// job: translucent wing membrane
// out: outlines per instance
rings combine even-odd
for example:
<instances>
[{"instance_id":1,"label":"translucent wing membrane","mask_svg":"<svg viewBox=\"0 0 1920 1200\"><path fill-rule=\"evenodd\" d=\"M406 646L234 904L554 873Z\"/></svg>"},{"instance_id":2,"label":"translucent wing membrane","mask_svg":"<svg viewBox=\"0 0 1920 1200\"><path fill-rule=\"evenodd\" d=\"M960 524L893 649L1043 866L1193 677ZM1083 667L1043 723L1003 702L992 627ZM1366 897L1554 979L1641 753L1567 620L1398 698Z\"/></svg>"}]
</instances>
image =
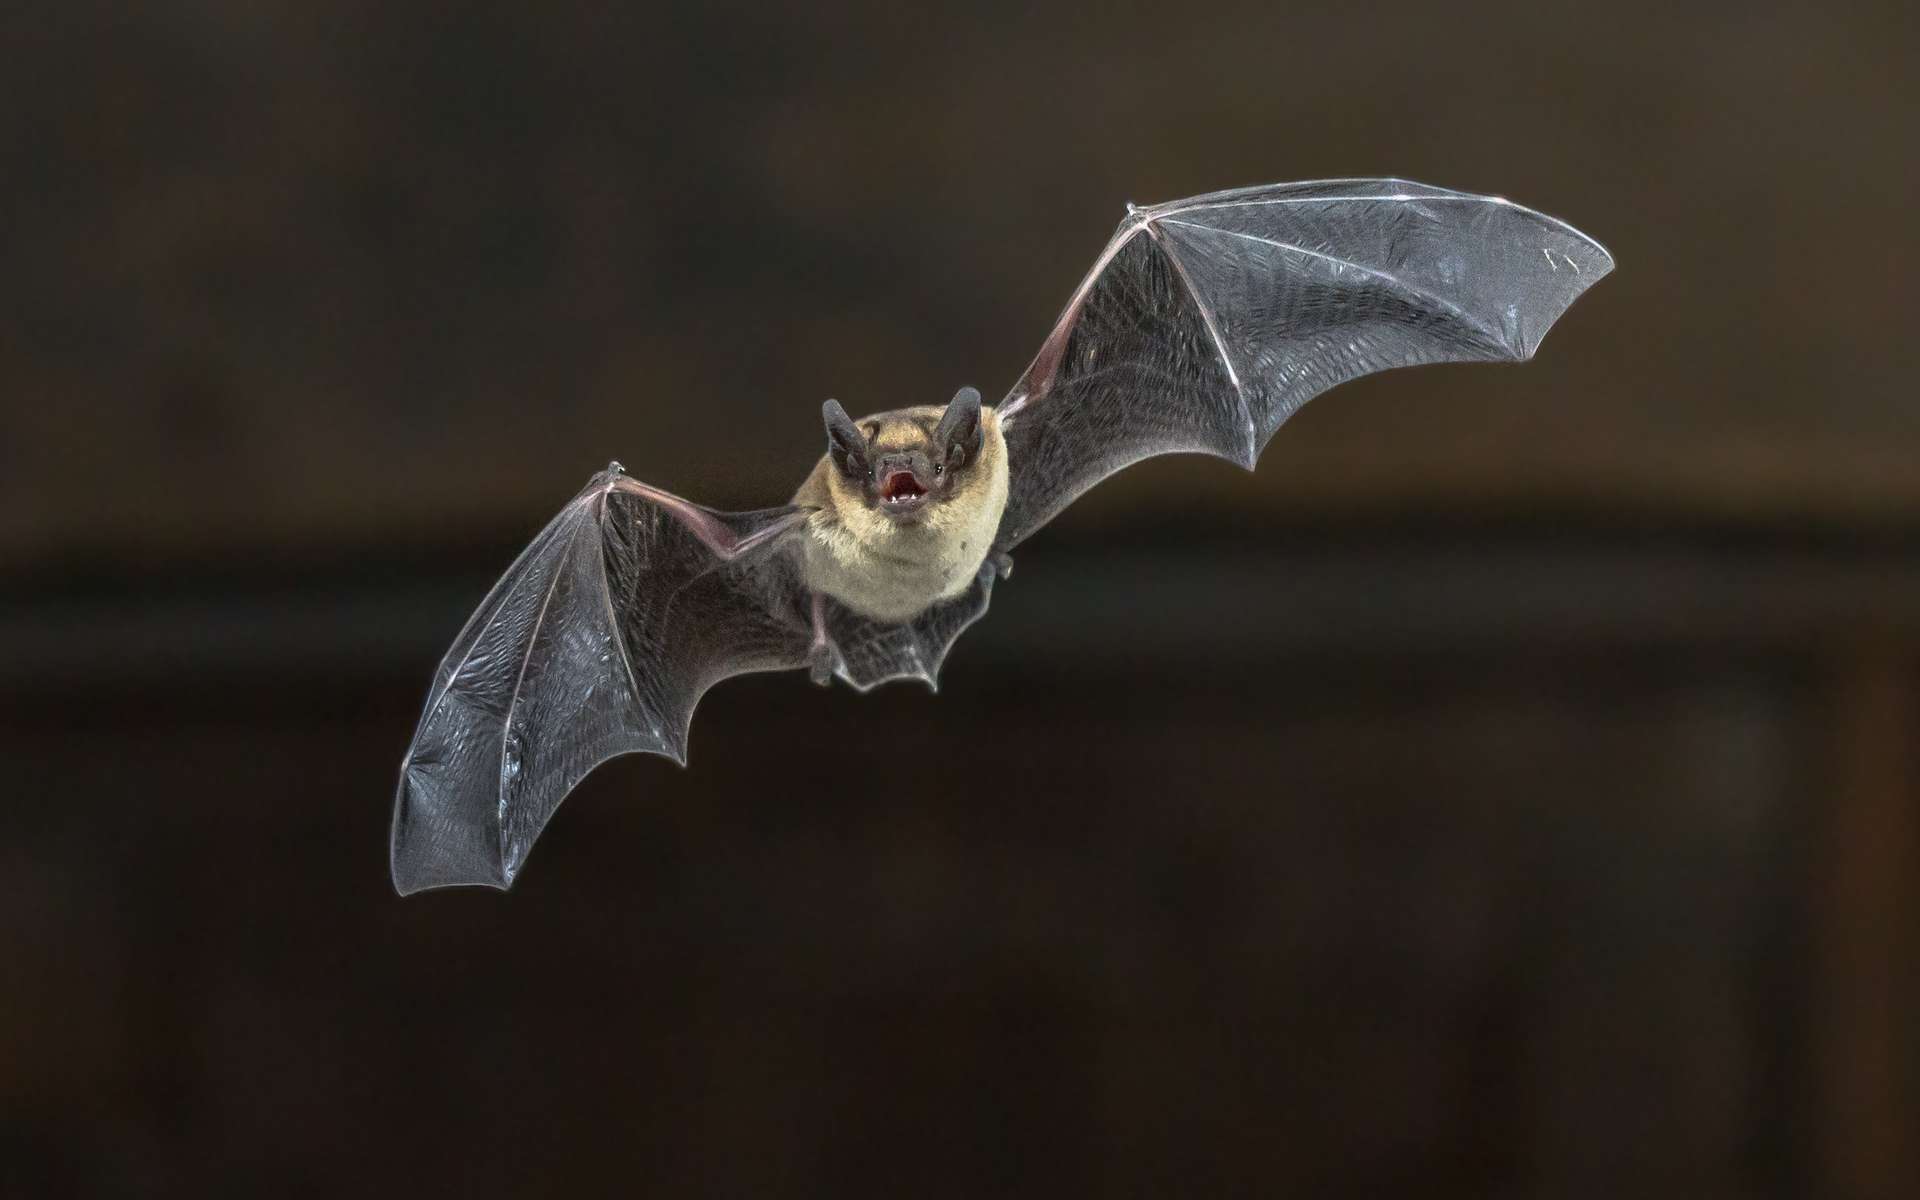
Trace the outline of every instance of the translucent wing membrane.
<instances>
[{"instance_id":1,"label":"translucent wing membrane","mask_svg":"<svg viewBox=\"0 0 1920 1200\"><path fill-rule=\"evenodd\" d=\"M861 691L894 679L917 679L937 691L938 673L950 648L963 631L987 612L996 571L990 563L981 568L969 590L956 599L935 605L909 624L892 625L875 622L835 606L828 620L830 635L842 654L838 676Z\"/></svg>"},{"instance_id":2,"label":"translucent wing membrane","mask_svg":"<svg viewBox=\"0 0 1920 1200\"><path fill-rule=\"evenodd\" d=\"M620 753L649 752L684 761L688 723L704 689L729 674L801 665L808 637L790 583L766 553L805 513L793 508L735 515L712 512L637 484L614 467L596 477L536 538L484 600L441 663L401 770L391 840L394 885L403 893L460 883L508 887L542 829L566 794L596 765Z\"/></svg>"},{"instance_id":3,"label":"translucent wing membrane","mask_svg":"<svg viewBox=\"0 0 1920 1200\"><path fill-rule=\"evenodd\" d=\"M440 664L400 773L390 846L392 877L400 893L465 883L507 888L562 799L597 765L620 754L646 752L685 762L692 714L707 688L735 674L804 667L811 638L809 604L790 541L809 510L790 507L735 514L706 509L633 480L615 465L594 478L533 541L487 596ZM932 682L954 637L985 610L992 572L985 569L969 593L901 626L882 625L833 607L828 625L845 658L840 675L861 690L898 677Z\"/></svg>"},{"instance_id":4,"label":"translucent wing membrane","mask_svg":"<svg viewBox=\"0 0 1920 1200\"><path fill-rule=\"evenodd\" d=\"M1009 549L1106 476L1153 454L1187 451L1212 453L1250 468L1276 429L1308 400L1334 385L1381 369L1442 361L1520 361L1530 357L1561 312L1614 265L1604 248L1569 225L1500 199L1393 180L1353 180L1273 186L1218 193L1130 212L1071 301L1033 363L1002 405L1013 470L1012 495L997 543Z\"/></svg>"}]
</instances>

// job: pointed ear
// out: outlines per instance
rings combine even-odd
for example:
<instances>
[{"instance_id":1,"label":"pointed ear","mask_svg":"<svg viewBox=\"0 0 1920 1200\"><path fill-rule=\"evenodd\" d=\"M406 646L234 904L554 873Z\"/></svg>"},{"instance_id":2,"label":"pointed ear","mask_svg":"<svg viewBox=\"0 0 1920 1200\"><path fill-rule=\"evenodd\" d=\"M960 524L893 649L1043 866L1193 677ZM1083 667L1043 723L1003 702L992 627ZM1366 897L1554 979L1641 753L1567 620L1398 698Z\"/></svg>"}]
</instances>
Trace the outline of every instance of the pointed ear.
<instances>
[{"instance_id":1,"label":"pointed ear","mask_svg":"<svg viewBox=\"0 0 1920 1200\"><path fill-rule=\"evenodd\" d=\"M954 468L973 460L979 451L981 440L981 395L974 387L964 387L954 396L935 433L935 444L944 453L947 467Z\"/></svg>"},{"instance_id":2,"label":"pointed ear","mask_svg":"<svg viewBox=\"0 0 1920 1200\"><path fill-rule=\"evenodd\" d=\"M828 437L828 453L838 467L847 475L864 477L868 469L866 438L837 401L829 398L823 406L823 416Z\"/></svg>"}]
</instances>

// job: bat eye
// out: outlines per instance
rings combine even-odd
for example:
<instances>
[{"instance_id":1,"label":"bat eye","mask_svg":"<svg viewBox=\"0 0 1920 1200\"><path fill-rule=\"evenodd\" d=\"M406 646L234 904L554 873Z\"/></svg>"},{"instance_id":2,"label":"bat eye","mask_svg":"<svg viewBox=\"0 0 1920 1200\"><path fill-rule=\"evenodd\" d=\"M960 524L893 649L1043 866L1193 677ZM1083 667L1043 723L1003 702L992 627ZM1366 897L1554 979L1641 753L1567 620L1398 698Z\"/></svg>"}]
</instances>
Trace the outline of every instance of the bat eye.
<instances>
[{"instance_id":1,"label":"bat eye","mask_svg":"<svg viewBox=\"0 0 1920 1200\"><path fill-rule=\"evenodd\" d=\"M934 468L934 472L937 477L944 473L944 464L936 464Z\"/></svg>"}]
</instances>

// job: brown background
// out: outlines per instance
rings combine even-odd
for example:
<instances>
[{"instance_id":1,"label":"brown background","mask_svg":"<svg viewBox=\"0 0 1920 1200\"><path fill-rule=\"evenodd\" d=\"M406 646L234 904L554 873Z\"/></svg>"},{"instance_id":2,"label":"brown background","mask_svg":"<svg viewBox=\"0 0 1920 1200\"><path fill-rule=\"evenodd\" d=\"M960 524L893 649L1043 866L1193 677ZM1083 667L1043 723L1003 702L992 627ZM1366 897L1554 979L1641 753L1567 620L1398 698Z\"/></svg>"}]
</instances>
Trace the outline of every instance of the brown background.
<instances>
[{"instance_id":1,"label":"brown background","mask_svg":"<svg viewBox=\"0 0 1920 1200\"><path fill-rule=\"evenodd\" d=\"M67 4L15 17L0 56L0 882L0 1190L101 1195L176 1191L755 1194L1898 1196L1920 1191L1920 410L1913 397L1915 25L1903 5L1120 5L1093 14L986 5L943 16L893 6L271 5L205 0L149 10ZM1299 415L1249 476L1214 461L1157 460L1106 485L1024 549L1020 573L951 658L942 692L816 693L797 675L731 682L703 707L688 771L632 758L603 767L565 806L514 893L393 898L383 875L389 789L434 661L494 573L585 476L612 456L649 481L724 507L780 502L820 450L819 400L868 411L1008 385L1128 202L1280 179L1387 173L1504 195L1574 221L1620 260L1525 369L1438 367L1359 380Z\"/></svg>"}]
</instances>

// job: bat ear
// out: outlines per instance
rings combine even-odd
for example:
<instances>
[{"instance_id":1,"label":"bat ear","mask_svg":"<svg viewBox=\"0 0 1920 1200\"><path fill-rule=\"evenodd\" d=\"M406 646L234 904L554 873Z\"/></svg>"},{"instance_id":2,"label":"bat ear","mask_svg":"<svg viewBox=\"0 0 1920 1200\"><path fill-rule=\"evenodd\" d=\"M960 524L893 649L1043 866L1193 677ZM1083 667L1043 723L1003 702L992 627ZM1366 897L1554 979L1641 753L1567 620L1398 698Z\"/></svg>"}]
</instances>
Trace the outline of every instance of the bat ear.
<instances>
[{"instance_id":1,"label":"bat ear","mask_svg":"<svg viewBox=\"0 0 1920 1200\"><path fill-rule=\"evenodd\" d=\"M868 470L866 439L837 400L828 399L823 406L823 416L828 437L828 452L838 467L848 475L864 477Z\"/></svg>"},{"instance_id":2,"label":"bat ear","mask_svg":"<svg viewBox=\"0 0 1920 1200\"><path fill-rule=\"evenodd\" d=\"M981 440L981 395L975 388L968 386L957 392L943 416L935 434L935 444L945 454L947 467L958 467L973 459L978 452Z\"/></svg>"}]
</instances>

